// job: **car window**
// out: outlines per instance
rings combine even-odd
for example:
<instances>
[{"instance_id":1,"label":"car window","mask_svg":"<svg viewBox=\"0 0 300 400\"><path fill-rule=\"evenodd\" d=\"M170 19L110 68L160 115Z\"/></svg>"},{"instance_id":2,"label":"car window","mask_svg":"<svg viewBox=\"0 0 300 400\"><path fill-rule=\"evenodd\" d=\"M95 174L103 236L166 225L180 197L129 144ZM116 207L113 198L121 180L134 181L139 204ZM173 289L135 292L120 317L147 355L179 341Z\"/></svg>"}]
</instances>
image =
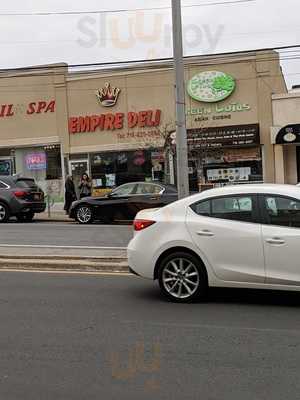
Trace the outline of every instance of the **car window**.
<instances>
[{"instance_id":1,"label":"car window","mask_svg":"<svg viewBox=\"0 0 300 400\"><path fill-rule=\"evenodd\" d=\"M162 187L159 185L147 183L139 183L137 187L136 195L137 194L159 194L163 191L163 187Z\"/></svg>"},{"instance_id":2,"label":"car window","mask_svg":"<svg viewBox=\"0 0 300 400\"><path fill-rule=\"evenodd\" d=\"M124 196L133 194L136 184L126 184L119 187L112 192L114 196Z\"/></svg>"},{"instance_id":3,"label":"car window","mask_svg":"<svg viewBox=\"0 0 300 400\"><path fill-rule=\"evenodd\" d=\"M231 197L224 197L213 199L211 201L211 217L225 219L241 221L248 222L254 222L254 207L253 200L252 196L235 196Z\"/></svg>"},{"instance_id":4,"label":"car window","mask_svg":"<svg viewBox=\"0 0 300 400\"><path fill-rule=\"evenodd\" d=\"M35 188L36 186L36 184L34 180L32 179L18 179L16 182L16 186L20 188Z\"/></svg>"},{"instance_id":5,"label":"car window","mask_svg":"<svg viewBox=\"0 0 300 400\"><path fill-rule=\"evenodd\" d=\"M281 196L265 196L265 207L267 215L267 220L268 224L280 226L293 227L300 228L300 201L298 200Z\"/></svg>"},{"instance_id":6,"label":"car window","mask_svg":"<svg viewBox=\"0 0 300 400\"><path fill-rule=\"evenodd\" d=\"M192 205L191 207L196 214L203 216L210 216L210 212L211 202L209 201L203 201Z\"/></svg>"},{"instance_id":7,"label":"car window","mask_svg":"<svg viewBox=\"0 0 300 400\"><path fill-rule=\"evenodd\" d=\"M203 216L233 220L249 222L254 222L254 205L252 196L239 196L229 197L227 196L199 202L191 206L192 210L199 215Z\"/></svg>"}]
</instances>

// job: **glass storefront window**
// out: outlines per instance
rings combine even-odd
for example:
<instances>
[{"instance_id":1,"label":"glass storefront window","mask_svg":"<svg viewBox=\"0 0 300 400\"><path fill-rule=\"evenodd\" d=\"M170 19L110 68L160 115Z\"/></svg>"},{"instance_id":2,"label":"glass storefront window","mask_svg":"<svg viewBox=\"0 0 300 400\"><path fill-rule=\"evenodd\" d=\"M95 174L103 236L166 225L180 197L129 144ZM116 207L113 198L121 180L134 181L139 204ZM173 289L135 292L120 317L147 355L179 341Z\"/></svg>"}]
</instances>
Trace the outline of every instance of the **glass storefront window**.
<instances>
[{"instance_id":1,"label":"glass storefront window","mask_svg":"<svg viewBox=\"0 0 300 400\"><path fill-rule=\"evenodd\" d=\"M93 180L93 186L96 188L110 188L131 182L150 180L153 178L153 163L151 157L151 150L135 150L137 151L117 152L109 152L93 154L90 155L91 163L91 172Z\"/></svg>"},{"instance_id":2,"label":"glass storefront window","mask_svg":"<svg viewBox=\"0 0 300 400\"><path fill-rule=\"evenodd\" d=\"M35 181L52 200L56 202L63 202L64 190L62 182L62 173L61 162L60 145L45 145L45 146L21 148L16 148L14 152L15 169L15 173L23 176L27 178L33 178Z\"/></svg>"},{"instance_id":3,"label":"glass storefront window","mask_svg":"<svg viewBox=\"0 0 300 400\"><path fill-rule=\"evenodd\" d=\"M19 148L15 149L15 155L16 173L29 177L33 178L36 180L58 180L62 178L61 158L59 145L53 145L49 146L45 146L30 148Z\"/></svg>"},{"instance_id":4,"label":"glass storefront window","mask_svg":"<svg viewBox=\"0 0 300 400\"><path fill-rule=\"evenodd\" d=\"M252 182L261 182L263 179L262 166L261 147L224 148L213 150L194 151L189 153L190 187L195 191L197 184L197 180L203 184L210 183L218 186L219 185L234 184Z\"/></svg>"}]
</instances>

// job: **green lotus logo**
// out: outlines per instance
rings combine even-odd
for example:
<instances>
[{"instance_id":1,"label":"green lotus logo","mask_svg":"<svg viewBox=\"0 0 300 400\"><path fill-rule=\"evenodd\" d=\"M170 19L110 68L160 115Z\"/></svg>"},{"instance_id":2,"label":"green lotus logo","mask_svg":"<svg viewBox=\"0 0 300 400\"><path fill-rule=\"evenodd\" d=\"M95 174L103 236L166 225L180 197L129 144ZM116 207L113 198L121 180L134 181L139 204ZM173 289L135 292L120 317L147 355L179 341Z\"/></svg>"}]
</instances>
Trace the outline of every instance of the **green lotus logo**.
<instances>
[{"instance_id":1,"label":"green lotus logo","mask_svg":"<svg viewBox=\"0 0 300 400\"><path fill-rule=\"evenodd\" d=\"M234 78L231 76L222 72L216 71L205 71L207 72L200 73L194 76L188 83L187 90L190 96L195 100L203 102L218 102L223 100L230 96L234 92L236 85Z\"/></svg>"}]
</instances>

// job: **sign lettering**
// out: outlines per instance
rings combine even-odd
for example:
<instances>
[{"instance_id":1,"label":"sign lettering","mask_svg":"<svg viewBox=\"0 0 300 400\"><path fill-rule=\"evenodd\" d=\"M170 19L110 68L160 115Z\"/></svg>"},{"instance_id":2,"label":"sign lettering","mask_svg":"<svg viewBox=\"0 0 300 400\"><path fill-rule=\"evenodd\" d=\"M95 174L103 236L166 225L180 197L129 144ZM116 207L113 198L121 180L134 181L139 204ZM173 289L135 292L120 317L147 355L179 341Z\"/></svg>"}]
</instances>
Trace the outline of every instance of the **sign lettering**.
<instances>
[{"instance_id":1,"label":"sign lettering","mask_svg":"<svg viewBox=\"0 0 300 400\"><path fill-rule=\"evenodd\" d=\"M161 122L161 110L144 110L146 111L134 112L128 112L127 116L123 113L109 113L89 116L69 117L69 130L70 134L94 132L97 130L102 131L111 131L124 129L125 127L129 129L140 128L151 128L158 127Z\"/></svg>"}]
</instances>

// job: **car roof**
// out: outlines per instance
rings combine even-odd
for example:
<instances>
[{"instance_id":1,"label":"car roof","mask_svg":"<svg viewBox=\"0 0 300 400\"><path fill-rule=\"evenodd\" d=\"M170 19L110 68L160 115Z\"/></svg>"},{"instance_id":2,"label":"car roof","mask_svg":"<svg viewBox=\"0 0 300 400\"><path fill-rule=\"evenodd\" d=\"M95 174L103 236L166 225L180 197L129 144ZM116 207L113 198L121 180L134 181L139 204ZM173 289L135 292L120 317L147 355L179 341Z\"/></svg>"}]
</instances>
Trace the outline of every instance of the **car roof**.
<instances>
[{"instance_id":1,"label":"car roof","mask_svg":"<svg viewBox=\"0 0 300 400\"><path fill-rule=\"evenodd\" d=\"M0 180L4 182L16 183L17 181L24 180L33 180L34 182L34 178L27 177L16 175L7 175L1 176L0 174Z\"/></svg>"},{"instance_id":2,"label":"car roof","mask_svg":"<svg viewBox=\"0 0 300 400\"><path fill-rule=\"evenodd\" d=\"M14 181L13 177L11 176L7 176L3 175L5 176L0 176L0 180L4 182L10 182Z\"/></svg>"},{"instance_id":3,"label":"car roof","mask_svg":"<svg viewBox=\"0 0 300 400\"><path fill-rule=\"evenodd\" d=\"M152 181L138 181L128 182L121 185L119 186L122 186L128 184L157 184L162 186L166 186L166 185L159 181L154 181L150 180Z\"/></svg>"},{"instance_id":4,"label":"car roof","mask_svg":"<svg viewBox=\"0 0 300 400\"><path fill-rule=\"evenodd\" d=\"M291 192L300 193L300 191L298 187L294 185L282 184L241 184L239 185L235 185L218 188L211 189L201 193L202 194L210 196L216 196L221 195L232 194L263 193L272 194L276 193L281 194L287 194Z\"/></svg>"},{"instance_id":5,"label":"car roof","mask_svg":"<svg viewBox=\"0 0 300 400\"><path fill-rule=\"evenodd\" d=\"M159 181L136 181L134 182L128 182L120 185L115 188L117 189L119 187L130 184L132 185L141 184L151 184L160 186L165 188L169 188L176 191L177 189L175 185L169 184L165 184Z\"/></svg>"},{"instance_id":6,"label":"car roof","mask_svg":"<svg viewBox=\"0 0 300 400\"><path fill-rule=\"evenodd\" d=\"M177 206L175 205L187 206L199 201L215 197L231 195L256 194L267 194L288 196L293 197L300 200L300 188L295 185L279 184L242 184L238 185L235 185L218 188L211 189L201 192L180 200L167 206L168 207Z\"/></svg>"}]
</instances>

